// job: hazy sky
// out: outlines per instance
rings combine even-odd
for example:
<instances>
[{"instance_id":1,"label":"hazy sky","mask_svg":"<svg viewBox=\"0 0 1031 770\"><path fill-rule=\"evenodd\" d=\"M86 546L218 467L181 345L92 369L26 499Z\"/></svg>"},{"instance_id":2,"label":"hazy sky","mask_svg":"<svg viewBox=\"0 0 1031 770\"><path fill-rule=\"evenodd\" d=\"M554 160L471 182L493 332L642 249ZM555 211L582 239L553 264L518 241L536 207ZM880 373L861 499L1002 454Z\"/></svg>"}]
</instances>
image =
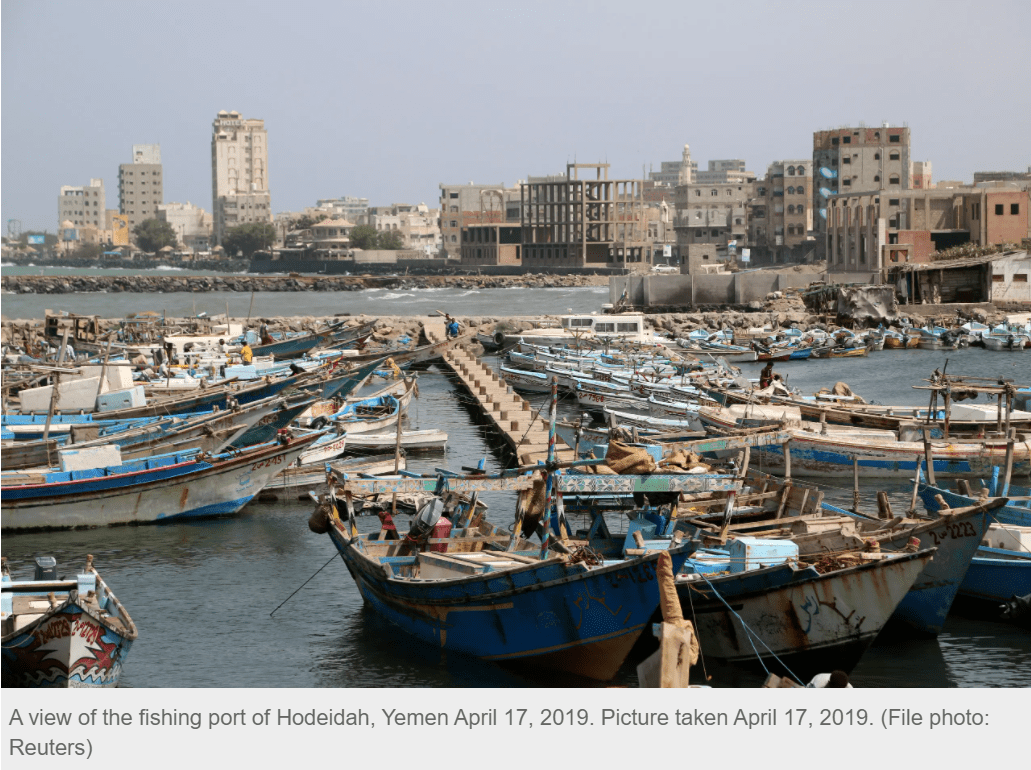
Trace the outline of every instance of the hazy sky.
<instances>
[{"instance_id":1,"label":"hazy sky","mask_svg":"<svg viewBox=\"0 0 1031 770\"><path fill-rule=\"evenodd\" d=\"M1031 163L1031 88L1027 60L1031 7L1029 0L812 2L526 2L304 2L267 3L214 0L155 3L2 1L2 13L2 219L20 219L23 229L56 229L58 187L104 179L108 208L117 208L117 165L130 162L132 144L161 144L165 202L190 202L211 210L210 141L212 120L222 108L266 120L273 211L298 210L322 198L359 195L375 206L401 202L436 204L439 183L512 183L529 175L563 172L567 161L612 163L612 178L639 177L643 167L678 158L686 142L703 168L709 159L742 158L760 177L773 160L811 158L813 130L886 121L911 127L913 159L932 161L935 179L971 180L974 170L1025 170Z\"/></svg>"}]
</instances>

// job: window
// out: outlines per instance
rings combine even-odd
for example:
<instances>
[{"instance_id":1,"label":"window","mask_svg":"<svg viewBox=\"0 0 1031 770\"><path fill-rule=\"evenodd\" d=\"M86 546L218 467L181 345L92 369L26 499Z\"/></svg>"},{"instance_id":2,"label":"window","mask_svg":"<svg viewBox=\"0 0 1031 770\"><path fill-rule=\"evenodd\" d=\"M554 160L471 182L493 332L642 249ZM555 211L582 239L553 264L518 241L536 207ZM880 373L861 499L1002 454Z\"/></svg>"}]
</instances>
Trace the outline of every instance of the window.
<instances>
[{"instance_id":1,"label":"window","mask_svg":"<svg viewBox=\"0 0 1031 770\"><path fill-rule=\"evenodd\" d=\"M794 194L795 190L796 189L792 186L789 186L787 189L787 193L790 194Z\"/></svg>"},{"instance_id":2,"label":"window","mask_svg":"<svg viewBox=\"0 0 1031 770\"><path fill-rule=\"evenodd\" d=\"M889 199L889 206L896 206L900 205L900 199Z\"/></svg>"},{"instance_id":3,"label":"window","mask_svg":"<svg viewBox=\"0 0 1031 770\"><path fill-rule=\"evenodd\" d=\"M451 220L450 223L450 227L454 228L457 227L457 221L455 220Z\"/></svg>"},{"instance_id":4,"label":"window","mask_svg":"<svg viewBox=\"0 0 1031 770\"><path fill-rule=\"evenodd\" d=\"M842 143L846 144L850 144L851 142L851 138L850 136L846 136L842 138Z\"/></svg>"},{"instance_id":5,"label":"window","mask_svg":"<svg viewBox=\"0 0 1031 770\"><path fill-rule=\"evenodd\" d=\"M1028 283L1028 274L1024 273L1013 274L1013 282L1019 282Z\"/></svg>"},{"instance_id":6,"label":"window","mask_svg":"<svg viewBox=\"0 0 1031 770\"><path fill-rule=\"evenodd\" d=\"M795 167L790 165L787 169L787 171L788 175L793 176L795 173Z\"/></svg>"},{"instance_id":7,"label":"window","mask_svg":"<svg viewBox=\"0 0 1031 770\"><path fill-rule=\"evenodd\" d=\"M1004 210L1004 208L1003 204L996 204L995 207L995 214L998 215L1002 215Z\"/></svg>"},{"instance_id":8,"label":"window","mask_svg":"<svg viewBox=\"0 0 1031 770\"><path fill-rule=\"evenodd\" d=\"M874 182L878 182L878 184L881 180L880 175L875 175L874 178Z\"/></svg>"},{"instance_id":9,"label":"window","mask_svg":"<svg viewBox=\"0 0 1031 770\"><path fill-rule=\"evenodd\" d=\"M851 179L843 179L842 181L842 185L847 187L852 185L851 184Z\"/></svg>"},{"instance_id":10,"label":"window","mask_svg":"<svg viewBox=\"0 0 1031 770\"><path fill-rule=\"evenodd\" d=\"M893 185L897 185L900 184L900 177L897 175L892 175L889 180L889 184Z\"/></svg>"},{"instance_id":11,"label":"window","mask_svg":"<svg viewBox=\"0 0 1031 770\"><path fill-rule=\"evenodd\" d=\"M701 194L700 190L698 189L694 190L696 197L700 196Z\"/></svg>"},{"instance_id":12,"label":"window","mask_svg":"<svg viewBox=\"0 0 1031 770\"><path fill-rule=\"evenodd\" d=\"M597 322L594 327L595 332L613 332L615 329L615 324L611 322Z\"/></svg>"},{"instance_id":13,"label":"window","mask_svg":"<svg viewBox=\"0 0 1031 770\"><path fill-rule=\"evenodd\" d=\"M831 139L831 143L833 147L839 144L839 138L835 137Z\"/></svg>"},{"instance_id":14,"label":"window","mask_svg":"<svg viewBox=\"0 0 1031 770\"><path fill-rule=\"evenodd\" d=\"M1012 203L1010 206L1010 215L1018 215L1020 210L1019 203Z\"/></svg>"},{"instance_id":15,"label":"window","mask_svg":"<svg viewBox=\"0 0 1031 770\"><path fill-rule=\"evenodd\" d=\"M789 205L787 210L789 214L793 214L795 213L795 209L794 205Z\"/></svg>"},{"instance_id":16,"label":"window","mask_svg":"<svg viewBox=\"0 0 1031 770\"><path fill-rule=\"evenodd\" d=\"M616 324L617 332L631 332L636 333L638 330L638 325L636 322L630 323L621 322Z\"/></svg>"},{"instance_id":17,"label":"window","mask_svg":"<svg viewBox=\"0 0 1031 770\"><path fill-rule=\"evenodd\" d=\"M459 197L458 193L453 192L449 194L451 199L456 199Z\"/></svg>"},{"instance_id":18,"label":"window","mask_svg":"<svg viewBox=\"0 0 1031 770\"><path fill-rule=\"evenodd\" d=\"M714 189L712 189L711 192L711 196L714 197L718 196L718 190Z\"/></svg>"},{"instance_id":19,"label":"window","mask_svg":"<svg viewBox=\"0 0 1031 770\"><path fill-rule=\"evenodd\" d=\"M888 140L892 143L900 143L900 136L898 135L892 135Z\"/></svg>"},{"instance_id":20,"label":"window","mask_svg":"<svg viewBox=\"0 0 1031 770\"><path fill-rule=\"evenodd\" d=\"M900 160L900 153L897 151L892 151L889 155L889 160L893 161L897 161Z\"/></svg>"},{"instance_id":21,"label":"window","mask_svg":"<svg viewBox=\"0 0 1031 770\"><path fill-rule=\"evenodd\" d=\"M851 164L851 158L848 156L844 156L842 159L842 164Z\"/></svg>"},{"instance_id":22,"label":"window","mask_svg":"<svg viewBox=\"0 0 1031 770\"><path fill-rule=\"evenodd\" d=\"M450 211L453 213L457 212L458 211L458 207L453 205L450 207Z\"/></svg>"},{"instance_id":23,"label":"window","mask_svg":"<svg viewBox=\"0 0 1031 770\"><path fill-rule=\"evenodd\" d=\"M453 234L450 238L452 243L455 243L457 240L456 236L454 235Z\"/></svg>"}]
</instances>

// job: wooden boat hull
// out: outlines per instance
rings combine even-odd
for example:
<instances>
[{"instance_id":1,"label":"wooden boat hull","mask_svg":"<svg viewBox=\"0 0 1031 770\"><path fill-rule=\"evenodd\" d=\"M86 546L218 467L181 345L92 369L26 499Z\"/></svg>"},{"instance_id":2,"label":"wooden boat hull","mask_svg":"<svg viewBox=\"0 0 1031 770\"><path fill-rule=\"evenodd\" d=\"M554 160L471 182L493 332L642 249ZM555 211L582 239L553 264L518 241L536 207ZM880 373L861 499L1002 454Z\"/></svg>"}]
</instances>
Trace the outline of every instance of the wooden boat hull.
<instances>
[{"instance_id":1,"label":"wooden boat hull","mask_svg":"<svg viewBox=\"0 0 1031 770\"><path fill-rule=\"evenodd\" d=\"M842 441L831 436L807 435L794 432L790 444L792 474L805 477L852 478L854 460L858 462L859 472L864 478L912 478L924 458L922 444L915 442L899 442L895 444L882 444L860 440ZM932 460L936 477L960 477L990 475L993 467L1003 465L1005 461L1005 444L939 444L933 446ZM780 474L785 466L782 446L765 446L758 449L765 468ZM1015 445L1013 472L1014 476L1027 476L1031 471L1031 448L1024 442Z\"/></svg>"},{"instance_id":2,"label":"wooden boat hull","mask_svg":"<svg viewBox=\"0 0 1031 770\"><path fill-rule=\"evenodd\" d=\"M896 535L876 537L882 551L896 553L905 552L911 537L919 539L919 549L938 548L933 558L920 572L909 591L897 606L890 619L890 625L898 629L926 636L934 636L940 633L988 526L988 513L982 510L946 515L937 520L913 527L900 527ZM848 511L823 503L823 509L846 515Z\"/></svg>"},{"instance_id":3,"label":"wooden boat hull","mask_svg":"<svg viewBox=\"0 0 1031 770\"><path fill-rule=\"evenodd\" d=\"M888 620L930 558L932 551L922 551L816 576L808 570L778 586L776 580L792 573L789 566L775 567L710 579L713 588L704 580L676 582L685 617L693 619L705 656L736 663L755 663L758 648L767 667L783 670L764 648L771 650L803 681L828 668L851 671ZM753 647L741 622L760 633L764 645ZM718 592L732 609L715 597Z\"/></svg>"},{"instance_id":4,"label":"wooden boat hull","mask_svg":"<svg viewBox=\"0 0 1031 770\"><path fill-rule=\"evenodd\" d=\"M4 487L2 491L2 531L74 528L148 523L232 514L238 511L257 494L274 475L292 463L320 434L313 435L292 442L260 445L252 450L215 463L194 461L137 473L133 484L117 476L96 478L91 480L23 487Z\"/></svg>"},{"instance_id":5,"label":"wooden boat hull","mask_svg":"<svg viewBox=\"0 0 1031 770\"><path fill-rule=\"evenodd\" d=\"M552 668L605 682L614 676L658 607L657 552L594 569L555 558L493 573L476 574L455 579L414 582L386 576L382 565L365 556L346 539L338 518L329 531L366 604L400 629L445 652L455 652L495 661L529 661L536 667ZM682 566L689 545L671 549L675 571Z\"/></svg>"},{"instance_id":6,"label":"wooden boat hull","mask_svg":"<svg viewBox=\"0 0 1031 770\"><path fill-rule=\"evenodd\" d=\"M125 660L137 635L136 627L123 608L96 573L79 575L76 589L66 592L37 618L7 633L7 624L15 625L17 617L5 618L5 631L2 641L2 687L58 687L93 688L117 686ZM29 581L11 582L4 580L5 616L9 597L13 604L38 597L38 604L46 604L46 596L33 589ZM87 601L88 590L94 590L94 596Z\"/></svg>"},{"instance_id":7,"label":"wooden boat hull","mask_svg":"<svg viewBox=\"0 0 1031 770\"><path fill-rule=\"evenodd\" d=\"M400 446L406 450L426 450L433 449L442 450L446 448L448 434L439 430L421 430L419 431L402 431L400 438ZM353 450L372 451L394 451L397 441L396 431L384 433L362 433L351 437L349 448Z\"/></svg>"}]
</instances>

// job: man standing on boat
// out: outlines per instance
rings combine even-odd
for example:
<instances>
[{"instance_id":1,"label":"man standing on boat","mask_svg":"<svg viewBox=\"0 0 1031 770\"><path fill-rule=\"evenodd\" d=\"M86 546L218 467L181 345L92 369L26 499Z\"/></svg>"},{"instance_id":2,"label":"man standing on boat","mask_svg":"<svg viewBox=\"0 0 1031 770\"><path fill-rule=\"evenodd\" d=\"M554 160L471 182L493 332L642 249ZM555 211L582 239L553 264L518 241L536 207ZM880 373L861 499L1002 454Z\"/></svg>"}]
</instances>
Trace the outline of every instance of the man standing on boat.
<instances>
[{"instance_id":1,"label":"man standing on boat","mask_svg":"<svg viewBox=\"0 0 1031 770\"><path fill-rule=\"evenodd\" d=\"M448 314L445 314L446 326L446 335L447 339L453 339L458 337L460 332L460 324Z\"/></svg>"},{"instance_id":2,"label":"man standing on boat","mask_svg":"<svg viewBox=\"0 0 1031 770\"><path fill-rule=\"evenodd\" d=\"M773 362L769 360L761 371L759 381L759 386L760 390L764 390L772 385L775 376L773 370Z\"/></svg>"},{"instance_id":3,"label":"man standing on boat","mask_svg":"<svg viewBox=\"0 0 1031 770\"><path fill-rule=\"evenodd\" d=\"M248 342L244 339L244 343L240 351L241 357L244 365L251 365L253 358L253 351Z\"/></svg>"}]
</instances>

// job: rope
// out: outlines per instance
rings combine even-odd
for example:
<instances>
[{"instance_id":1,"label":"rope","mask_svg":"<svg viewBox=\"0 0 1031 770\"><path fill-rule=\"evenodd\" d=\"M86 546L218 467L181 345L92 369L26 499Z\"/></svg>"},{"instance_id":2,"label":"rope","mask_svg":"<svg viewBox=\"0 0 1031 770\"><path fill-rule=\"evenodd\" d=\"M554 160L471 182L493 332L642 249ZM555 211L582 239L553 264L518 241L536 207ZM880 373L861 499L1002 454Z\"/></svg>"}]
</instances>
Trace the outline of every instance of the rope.
<instances>
[{"instance_id":1,"label":"rope","mask_svg":"<svg viewBox=\"0 0 1031 770\"><path fill-rule=\"evenodd\" d=\"M314 573L308 580L292 593L279 605L271 612L269 613L270 617L280 608L313 579L331 562L339 555L334 553L327 562Z\"/></svg>"},{"instance_id":2,"label":"rope","mask_svg":"<svg viewBox=\"0 0 1031 770\"><path fill-rule=\"evenodd\" d=\"M713 593L723 604L732 615L737 618L744 630L751 646L757 657L767 674L771 673L756 649L751 637L754 637L770 654L791 676L797 682L803 681L796 675L792 671L744 621L741 617L726 601L719 593L703 572L696 573L701 576L709 586Z\"/></svg>"}]
</instances>

